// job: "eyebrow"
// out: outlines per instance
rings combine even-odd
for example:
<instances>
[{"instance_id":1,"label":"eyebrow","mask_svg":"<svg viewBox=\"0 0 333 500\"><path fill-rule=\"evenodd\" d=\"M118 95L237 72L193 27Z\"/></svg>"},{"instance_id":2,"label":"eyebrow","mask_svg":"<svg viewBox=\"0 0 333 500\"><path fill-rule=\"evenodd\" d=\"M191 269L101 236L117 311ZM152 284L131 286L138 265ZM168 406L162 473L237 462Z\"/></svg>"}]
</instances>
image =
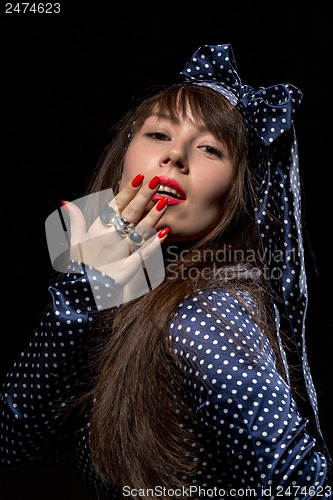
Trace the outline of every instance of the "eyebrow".
<instances>
[{"instance_id":1,"label":"eyebrow","mask_svg":"<svg viewBox=\"0 0 333 500\"><path fill-rule=\"evenodd\" d=\"M150 115L151 116L156 117L159 119L164 119L168 120L177 124L181 123L180 122L179 118L175 116L174 117L169 114L162 112L155 112ZM191 120L192 122L196 124L201 132L208 132L213 134L214 135L212 131L204 124L200 124L193 120Z\"/></svg>"},{"instance_id":2,"label":"eyebrow","mask_svg":"<svg viewBox=\"0 0 333 500\"><path fill-rule=\"evenodd\" d=\"M169 114L161 112L155 112L150 115L151 117L155 117L159 119L164 119L177 123L179 123L179 119L175 116L176 117L173 117Z\"/></svg>"}]
</instances>

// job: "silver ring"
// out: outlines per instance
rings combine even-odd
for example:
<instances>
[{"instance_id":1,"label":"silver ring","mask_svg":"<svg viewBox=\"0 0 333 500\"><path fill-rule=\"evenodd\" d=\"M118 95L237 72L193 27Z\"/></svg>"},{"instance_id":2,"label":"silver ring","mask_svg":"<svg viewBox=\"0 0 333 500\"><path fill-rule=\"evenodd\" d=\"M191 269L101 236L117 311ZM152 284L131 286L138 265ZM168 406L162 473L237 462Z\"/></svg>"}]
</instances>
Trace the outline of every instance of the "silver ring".
<instances>
[{"instance_id":1,"label":"silver ring","mask_svg":"<svg viewBox=\"0 0 333 500\"><path fill-rule=\"evenodd\" d=\"M121 237L125 238L128 236L131 241L137 246L141 246L145 239L135 230L136 224L132 223L128 221L124 218L119 215L107 202L101 212L99 216L101 221L105 226L109 227L114 226L117 232Z\"/></svg>"},{"instance_id":2,"label":"silver ring","mask_svg":"<svg viewBox=\"0 0 333 500\"><path fill-rule=\"evenodd\" d=\"M136 225L132 223L131 223L122 217L118 215L117 216L115 222L115 227L118 232L123 235L123 234L127 235L129 233L134 229Z\"/></svg>"},{"instance_id":3,"label":"silver ring","mask_svg":"<svg viewBox=\"0 0 333 500\"><path fill-rule=\"evenodd\" d=\"M118 216L117 212L108 204L110 203L106 203L99 215L99 217L101 221L104 225L108 227L113 226Z\"/></svg>"},{"instance_id":4,"label":"silver ring","mask_svg":"<svg viewBox=\"0 0 333 500\"><path fill-rule=\"evenodd\" d=\"M122 221L116 220L114 226L119 235L125 238L128 237L135 245L140 246L141 246L144 240L143 236L142 236L134 229L135 225L130 225L134 227L124 227L124 225Z\"/></svg>"},{"instance_id":5,"label":"silver ring","mask_svg":"<svg viewBox=\"0 0 333 500\"><path fill-rule=\"evenodd\" d=\"M141 246L144 241L145 241L142 235L140 235L137 231L133 230L128 234L129 238L135 245L140 246Z\"/></svg>"}]
</instances>

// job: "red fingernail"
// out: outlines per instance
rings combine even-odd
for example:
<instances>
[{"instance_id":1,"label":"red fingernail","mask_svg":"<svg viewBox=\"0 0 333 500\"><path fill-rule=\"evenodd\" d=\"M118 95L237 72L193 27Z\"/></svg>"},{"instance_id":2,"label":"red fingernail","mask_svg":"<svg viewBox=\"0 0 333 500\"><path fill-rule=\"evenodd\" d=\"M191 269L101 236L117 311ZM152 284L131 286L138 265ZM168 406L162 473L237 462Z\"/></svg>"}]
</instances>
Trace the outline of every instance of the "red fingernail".
<instances>
[{"instance_id":1,"label":"red fingernail","mask_svg":"<svg viewBox=\"0 0 333 500\"><path fill-rule=\"evenodd\" d=\"M67 205L68 201L65 201L61 200L63 206L66 212L69 213L69 211L67 207L66 208L66 203Z\"/></svg>"},{"instance_id":2,"label":"red fingernail","mask_svg":"<svg viewBox=\"0 0 333 500\"><path fill-rule=\"evenodd\" d=\"M149 188L152 190L156 189L156 187L160 184L161 180L158 176L156 176L150 181L149 186Z\"/></svg>"},{"instance_id":3,"label":"red fingernail","mask_svg":"<svg viewBox=\"0 0 333 500\"><path fill-rule=\"evenodd\" d=\"M168 202L168 198L167 197L163 197L165 198L160 199L156 205L156 210L158 211L162 211L165 206L166 206Z\"/></svg>"},{"instance_id":4,"label":"red fingernail","mask_svg":"<svg viewBox=\"0 0 333 500\"><path fill-rule=\"evenodd\" d=\"M167 227L163 229L158 233L158 237L161 239L169 233L169 228Z\"/></svg>"},{"instance_id":5,"label":"red fingernail","mask_svg":"<svg viewBox=\"0 0 333 500\"><path fill-rule=\"evenodd\" d=\"M145 177L141 174L138 174L132 181L132 187L136 187L135 188L139 186L142 182L144 178Z\"/></svg>"}]
</instances>

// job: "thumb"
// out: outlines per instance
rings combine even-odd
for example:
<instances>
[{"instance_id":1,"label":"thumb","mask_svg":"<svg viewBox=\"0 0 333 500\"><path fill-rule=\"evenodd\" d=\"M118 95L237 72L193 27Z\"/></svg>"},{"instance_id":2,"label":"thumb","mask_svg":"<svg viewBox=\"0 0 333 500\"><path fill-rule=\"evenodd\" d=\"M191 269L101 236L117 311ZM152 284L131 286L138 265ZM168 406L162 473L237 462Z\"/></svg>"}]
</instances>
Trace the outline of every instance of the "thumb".
<instances>
[{"instance_id":1,"label":"thumb","mask_svg":"<svg viewBox=\"0 0 333 500\"><path fill-rule=\"evenodd\" d=\"M83 214L79 207L78 208L75 204L68 201L62 201L63 206L64 210L68 213L70 219L71 231L71 246L73 247L82 241L85 236L87 231L85 219Z\"/></svg>"}]
</instances>

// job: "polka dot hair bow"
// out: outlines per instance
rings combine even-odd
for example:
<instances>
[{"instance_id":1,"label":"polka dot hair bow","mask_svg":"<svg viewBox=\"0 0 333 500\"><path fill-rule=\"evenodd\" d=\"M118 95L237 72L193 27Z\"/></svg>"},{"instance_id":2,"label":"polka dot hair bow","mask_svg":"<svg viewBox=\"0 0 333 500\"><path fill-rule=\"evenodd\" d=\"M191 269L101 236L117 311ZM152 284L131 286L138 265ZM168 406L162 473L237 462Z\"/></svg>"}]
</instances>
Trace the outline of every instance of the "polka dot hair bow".
<instances>
[{"instance_id":1,"label":"polka dot hair bow","mask_svg":"<svg viewBox=\"0 0 333 500\"><path fill-rule=\"evenodd\" d=\"M181 73L185 78L210 87L225 95L231 103L239 109L247 123L254 130L265 145L269 145L283 133L291 128L293 116L300 104L302 97L302 92L291 84L280 84L266 88L260 88L256 90L247 85L243 85L237 72L237 68L232 48L229 44L214 46L206 45L197 50ZM217 88L222 83L223 87Z\"/></svg>"},{"instance_id":2,"label":"polka dot hair bow","mask_svg":"<svg viewBox=\"0 0 333 500\"><path fill-rule=\"evenodd\" d=\"M299 175L297 143L292 119L299 106L302 98L302 92L290 84L279 84L271 87L255 89L242 83L239 77L233 51L229 44L213 46L207 45L198 49L181 72L187 83L209 87L223 95L236 107L243 117L248 129L250 141L250 166L259 180L257 191L257 205L254 213L260 238L266 274L271 287L276 318L278 339L287 374L288 368L281 340L280 331L286 332L290 342L291 351L296 352L296 359L292 359L292 365L301 363L309 401L316 420L319 436L325 448L319 423L316 392L313 383L307 359L305 336L305 318L307 306L307 290L302 233L300 181Z\"/></svg>"}]
</instances>

